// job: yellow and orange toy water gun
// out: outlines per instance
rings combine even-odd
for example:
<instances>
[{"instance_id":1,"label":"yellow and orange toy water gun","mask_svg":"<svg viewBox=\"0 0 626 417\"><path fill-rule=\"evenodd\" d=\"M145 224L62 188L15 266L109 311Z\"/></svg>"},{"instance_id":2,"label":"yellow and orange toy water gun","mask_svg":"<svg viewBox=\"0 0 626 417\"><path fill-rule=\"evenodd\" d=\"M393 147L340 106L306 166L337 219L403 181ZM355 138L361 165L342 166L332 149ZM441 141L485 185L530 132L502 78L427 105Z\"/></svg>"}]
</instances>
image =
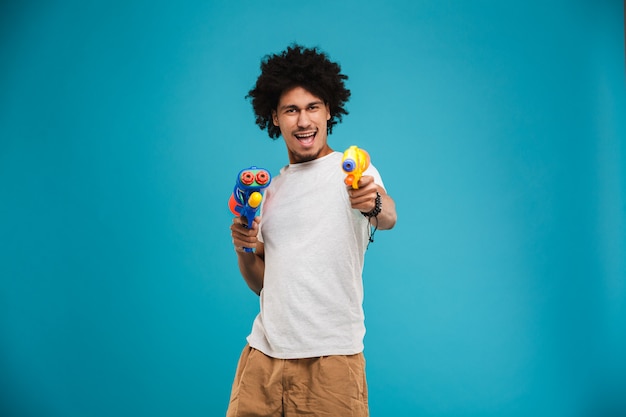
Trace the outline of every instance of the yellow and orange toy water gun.
<instances>
[{"instance_id":1,"label":"yellow and orange toy water gun","mask_svg":"<svg viewBox=\"0 0 626 417\"><path fill-rule=\"evenodd\" d=\"M370 157L368 152L355 146L351 146L343 153L342 166L342 170L346 173L346 177L344 181L348 186L352 186L353 189L358 189L358 183L361 177L370 165Z\"/></svg>"},{"instance_id":2,"label":"yellow and orange toy water gun","mask_svg":"<svg viewBox=\"0 0 626 417\"><path fill-rule=\"evenodd\" d=\"M252 228L254 219L260 207L263 197L263 190L271 183L271 174L265 169L252 166L239 172L233 192L229 200L229 207L231 211L235 216L246 218L248 228ZM252 248L243 248L247 252L252 252Z\"/></svg>"}]
</instances>

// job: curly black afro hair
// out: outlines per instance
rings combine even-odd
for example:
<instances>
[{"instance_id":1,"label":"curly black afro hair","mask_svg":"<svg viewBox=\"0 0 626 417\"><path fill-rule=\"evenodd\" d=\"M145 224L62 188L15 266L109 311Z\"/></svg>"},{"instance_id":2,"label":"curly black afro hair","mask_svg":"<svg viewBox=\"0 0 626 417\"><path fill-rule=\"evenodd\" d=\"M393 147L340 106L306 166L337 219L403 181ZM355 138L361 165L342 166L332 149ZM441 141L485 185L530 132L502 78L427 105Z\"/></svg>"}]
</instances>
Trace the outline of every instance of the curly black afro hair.
<instances>
[{"instance_id":1,"label":"curly black afro hair","mask_svg":"<svg viewBox=\"0 0 626 417\"><path fill-rule=\"evenodd\" d=\"M341 67L336 63L330 61L327 55L316 48L306 48L297 44L293 44L280 54L266 55L260 64L261 72L254 87L245 98L250 98L256 118L256 123L262 131L267 128L270 138L277 139L281 133L279 128L272 123L272 111L277 109L279 99L284 92L295 87L301 87L323 100L329 106L331 117L327 124L328 134L332 133L333 126L342 121L342 117L348 113L344 106L350 97L351 93L345 86L343 82L349 78L341 72Z\"/></svg>"}]
</instances>

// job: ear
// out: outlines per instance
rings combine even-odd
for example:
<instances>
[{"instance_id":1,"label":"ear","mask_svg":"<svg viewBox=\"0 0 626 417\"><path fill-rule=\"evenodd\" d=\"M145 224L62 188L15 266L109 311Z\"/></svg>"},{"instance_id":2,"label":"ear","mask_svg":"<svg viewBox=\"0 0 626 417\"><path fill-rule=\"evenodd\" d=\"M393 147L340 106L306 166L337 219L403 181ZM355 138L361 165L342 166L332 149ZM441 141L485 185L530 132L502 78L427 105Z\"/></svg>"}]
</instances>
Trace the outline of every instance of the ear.
<instances>
[{"instance_id":1,"label":"ear","mask_svg":"<svg viewBox=\"0 0 626 417\"><path fill-rule=\"evenodd\" d=\"M279 126L278 121L277 112L274 110L272 110L272 121L274 125L278 127Z\"/></svg>"},{"instance_id":2,"label":"ear","mask_svg":"<svg viewBox=\"0 0 626 417\"><path fill-rule=\"evenodd\" d=\"M330 108L328 103L326 103L325 106L326 106L327 114L327 121L331 119L332 116L331 115Z\"/></svg>"}]
</instances>

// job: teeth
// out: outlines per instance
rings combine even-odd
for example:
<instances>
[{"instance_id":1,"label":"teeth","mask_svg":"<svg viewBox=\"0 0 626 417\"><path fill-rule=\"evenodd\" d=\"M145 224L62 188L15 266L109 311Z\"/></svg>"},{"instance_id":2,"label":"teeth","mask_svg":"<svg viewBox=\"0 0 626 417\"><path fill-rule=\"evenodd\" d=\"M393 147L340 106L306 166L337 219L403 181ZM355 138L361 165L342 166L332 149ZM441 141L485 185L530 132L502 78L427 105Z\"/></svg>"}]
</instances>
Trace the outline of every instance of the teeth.
<instances>
[{"instance_id":1,"label":"teeth","mask_svg":"<svg viewBox=\"0 0 626 417\"><path fill-rule=\"evenodd\" d=\"M299 139L303 139L313 137L315 133L309 133L307 134L296 134L295 136Z\"/></svg>"}]
</instances>

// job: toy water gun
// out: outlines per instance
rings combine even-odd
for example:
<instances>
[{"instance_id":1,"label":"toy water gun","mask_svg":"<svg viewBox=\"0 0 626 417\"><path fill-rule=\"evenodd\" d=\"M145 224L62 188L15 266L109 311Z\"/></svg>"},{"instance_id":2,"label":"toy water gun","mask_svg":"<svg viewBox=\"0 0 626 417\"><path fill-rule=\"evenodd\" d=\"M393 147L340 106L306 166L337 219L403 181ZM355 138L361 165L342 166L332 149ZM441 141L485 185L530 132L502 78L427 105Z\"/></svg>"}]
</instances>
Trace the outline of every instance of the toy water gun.
<instances>
[{"instance_id":1,"label":"toy water gun","mask_svg":"<svg viewBox=\"0 0 626 417\"><path fill-rule=\"evenodd\" d=\"M263 190L271 183L271 175L266 169L258 168L254 166L239 171L233 193L229 200L229 207L231 211L235 216L246 218L248 228L252 228L253 222L263 198ZM243 248L247 252L252 252L252 248Z\"/></svg>"},{"instance_id":2,"label":"toy water gun","mask_svg":"<svg viewBox=\"0 0 626 417\"><path fill-rule=\"evenodd\" d=\"M342 166L342 170L346 173L346 177L344 181L346 185L350 186L354 189L358 189L358 183L361 177L370 165L370 157L368 152L355 146L351 146L343 153Z\"/></svg>"}]
</instances>

